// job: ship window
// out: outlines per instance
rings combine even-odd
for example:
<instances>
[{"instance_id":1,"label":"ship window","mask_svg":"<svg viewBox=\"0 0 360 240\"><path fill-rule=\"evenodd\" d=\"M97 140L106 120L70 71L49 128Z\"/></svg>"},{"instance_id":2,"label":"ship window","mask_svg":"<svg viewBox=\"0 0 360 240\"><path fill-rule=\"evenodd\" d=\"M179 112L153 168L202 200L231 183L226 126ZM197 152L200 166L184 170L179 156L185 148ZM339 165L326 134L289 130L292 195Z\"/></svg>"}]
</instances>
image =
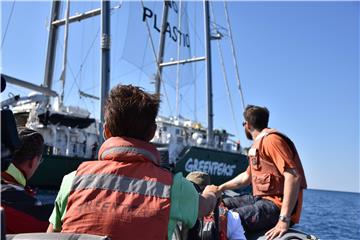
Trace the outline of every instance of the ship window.
<instances>
[{"instance_id":1,"label":"ship window","mask_svg":"<svg viewBox=\"0 0 360 240\"><path fill-rule=\"evenodd\" d=\"M175 132L176 135L179 135L180 134L180 130L178 129L176 129Z\"/></svg>"},{"instance_id":2,"label":"ship window","mask_svg":"<svg viewBox=\"0 0 360 240\"><path fill-rule=\"evenodd\" d=\"M163 127L163 131L167 132L165 131L167 131L167 127L165 126Z\"/></svg>"}]
</instances>

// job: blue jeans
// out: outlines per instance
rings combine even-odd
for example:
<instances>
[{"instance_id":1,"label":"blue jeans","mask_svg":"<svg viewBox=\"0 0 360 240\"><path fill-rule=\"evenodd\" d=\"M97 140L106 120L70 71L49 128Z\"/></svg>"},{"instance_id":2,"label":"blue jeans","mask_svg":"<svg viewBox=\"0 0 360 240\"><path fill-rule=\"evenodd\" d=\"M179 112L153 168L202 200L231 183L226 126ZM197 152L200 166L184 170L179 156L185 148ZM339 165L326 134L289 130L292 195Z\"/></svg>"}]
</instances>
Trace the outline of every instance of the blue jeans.
<instances>
[{"instance_id":1,"label":"blue jeans","mask_svg":"<svg viewBox=\"0 0 360 240\"><path fill-rule=\"evenodd\" d=\"M279 218L280 210L272 201L248 194L240 196L232 197L223 199L224 204L227 208L239 213L241 220L243 226L246 232L251 232L270 229L276 225Z\"/></svg>"}]
</instances>

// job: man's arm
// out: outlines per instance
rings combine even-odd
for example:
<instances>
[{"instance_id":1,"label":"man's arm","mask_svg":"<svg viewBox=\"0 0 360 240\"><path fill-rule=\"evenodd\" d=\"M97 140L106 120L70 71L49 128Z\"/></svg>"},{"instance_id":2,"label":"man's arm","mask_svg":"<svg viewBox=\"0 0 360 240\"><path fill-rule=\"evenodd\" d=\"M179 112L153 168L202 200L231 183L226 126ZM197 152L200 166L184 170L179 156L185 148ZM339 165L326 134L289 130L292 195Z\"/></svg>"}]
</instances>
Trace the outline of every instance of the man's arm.
<instances>
[{"instance_id":1,"label":"man's arm","mask_svg":"<svg viewBox=\"0 0 360 240\"><path fill-rule=\"evenodd\" d=\"M218 190L221 192L225 190L232 190L240 188L240 187L249 185L251 181L251 178L248 172L246 171L245 171L234 178L223 184L219 186Z\"/></svg>"},{"instance_id":2,"label":"man's arm","mask_svg":"<svg viewBox=\"0 0 360 240\"><path fill-rule=\"evenodd\" d=\"M222 193L218 191L218 187L213 185L207 185L203 192L199 197L199 204L198 217L201 218L208 215L211 211L213 211L216 205L217 200L220 196L221 194Z\"/></svg>"},{"instance_id":3,"label":"man's arm","mask_svg":"<svg viewBox=\"0 0 360 240\"><path fill-rule=\"evenodd\" d=\"M284 186L284 190L283 201L281 209L280 215L285 217L290 218L292 212L295 206L300 188L301 179L301 175L294 169L286 169L284 172L284 179L285 177ZM289 228L290 221L286 222L279 220L275 227L270 230L266 233L267 239L272 239L278 236L281 237Z\"/></svg>"}]
</instances>

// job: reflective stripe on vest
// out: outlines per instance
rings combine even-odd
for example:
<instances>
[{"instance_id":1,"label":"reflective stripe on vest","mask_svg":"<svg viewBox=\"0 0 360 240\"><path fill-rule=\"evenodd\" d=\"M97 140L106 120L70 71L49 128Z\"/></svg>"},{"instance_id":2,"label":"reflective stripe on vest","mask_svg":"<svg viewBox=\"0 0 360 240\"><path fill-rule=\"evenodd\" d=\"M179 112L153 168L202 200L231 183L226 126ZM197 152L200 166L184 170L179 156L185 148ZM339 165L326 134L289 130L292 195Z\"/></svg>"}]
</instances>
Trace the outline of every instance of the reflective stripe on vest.
<instances>
[{"instance_id":1,"label":"reflective stripe on vest","mask_svg":"<svg viewBox=\"0 0 360 240\"><path fill-rule=\"evenodd\" d=\"M151 160L154 162L157 162L157 160L155 156L150 152L144 149L140 148L133 147L129 146L123 147L124 146L120 146L116 147L113 147L106 150L102 153L100 159L105 159L107 155L114 154L120 154L133 153L137 154L142 155Z\"/></svg>"},{"instance_id":2,"label":"reflective stripe on vest","mask_svg":"<svg viewBox=\"0 0 360 240\"><path fill-rule=\"evenodd\" d=\"M76 176L73 182L72 191L76 190L91 189L102 189L115 191L129 193L135 193L150 196L165 198L170 198L170 192L171 186L159 182L149 181L141 179L132 178L124 176L120 176L112 174L89 174L85 175Z\"/></svg>"}]
</instances>

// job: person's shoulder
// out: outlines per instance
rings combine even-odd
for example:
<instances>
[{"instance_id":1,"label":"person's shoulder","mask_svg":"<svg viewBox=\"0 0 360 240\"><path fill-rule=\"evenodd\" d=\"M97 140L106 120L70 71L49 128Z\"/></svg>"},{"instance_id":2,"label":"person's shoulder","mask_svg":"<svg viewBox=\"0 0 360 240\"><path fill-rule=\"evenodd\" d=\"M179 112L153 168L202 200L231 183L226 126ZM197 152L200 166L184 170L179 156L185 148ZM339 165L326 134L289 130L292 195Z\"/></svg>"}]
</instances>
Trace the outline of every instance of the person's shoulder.
<instances>
[{"instance_id":1,"label":"person's shoulder","mask_svg":"<svg viewBox=\"0 0 360 240\"><path fill-rule=\"evenodd\" d=\"M277 131L275 131L268 133L263 139L263 143L272 145L273 144L286 143L285 137L286 138L288 138L284 134Z\"/></svg>"},{"instance_id":2,"label":"person's shoulder","mask_svg":"<svg viewBox=\"0 0 360 240\"><path fill-rule=\"evenodd\" d=\"M76 176L76 171L74 171L64 176L61 184L59 192L69 192L71 188L73 182Z\"/></svg>"},{"instance_id":3,"label":"person's shoulder","mask_svg":"<svg viewBox=\"0 0 360 240\"><path fill-rule=\"evenodd\" d=\"M76 171L72 171L74 172L69 172L71 173L67 174L63 177L63 181L71 181L75 178L76 174Z\"/></svg>"},{"instance_id":4,"label":"person's shoulder","mask_svg":"<svg viewBox=\"0 0 360 240\"><path fill-rule=\"evenodd\" d=\"M12 191L24 191L24 187L20 185L18 185L11 183L3 181L1 183L1 192Z\"/></svg>"},{"instance_id":5,"label":"person's shoulder","mask_svg":"<svg viewBox=\"0 0 360 240\"><path fill-rule=\"evenodd\" d=\"M185 194L194 195L194 194L198 195L196 190L192 183L185 178L183 176L181 172L180 173L176 173L173 177L173 182L172 186L173 190L183 193L180 195Z\"/></svg>"},{"instance_id":6,"label":"person's shoulder","mask_svg":"<svg viewBox=\"0 0 360 240\"><path fill-rule=\"evenodd\" d=\"M164 174L170 175L173 176L173 173L168 169L163 167L159 167L159 171L160 171Z\"/></svg>"},{"instance_id":7,"label":"person's shoulder","mask_svg":"<svg viewBox=\"0 0 360 240\"><path fill-rule=\"evenodd\" d=\"M188 181L184 178L181 172L174 174L173 177L173 186L184 184L187 184Z\"/></svg>"}]
</instances>

